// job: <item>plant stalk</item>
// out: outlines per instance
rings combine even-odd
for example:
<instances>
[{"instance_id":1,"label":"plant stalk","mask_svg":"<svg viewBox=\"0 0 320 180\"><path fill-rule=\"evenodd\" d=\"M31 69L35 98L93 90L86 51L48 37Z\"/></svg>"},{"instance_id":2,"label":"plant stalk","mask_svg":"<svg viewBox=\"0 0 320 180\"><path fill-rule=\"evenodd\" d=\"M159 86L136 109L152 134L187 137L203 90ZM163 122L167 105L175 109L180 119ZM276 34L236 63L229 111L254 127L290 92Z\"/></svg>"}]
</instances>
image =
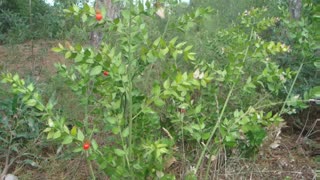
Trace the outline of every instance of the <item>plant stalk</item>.
<instances>
[{"instance_id":1,"label":"plant stalk","mask_svg":"<svg viewBox=\"0 0 320 180\"><path fill-rule=\"evenodd\" d=\"M293 88L300 73L304 64L304 58L302 63L301 63L296 75L294 80L289 90L288 95L287 95L285 100L279 113L280 116L283 112L285 108L286 104L287 103L290 96L292 92Z\"/></svg>"},{"instance_id":2,"label":"plant stalk","mask_svg":"<svg viewBox=\"0 0 320 180\"><path fill-rule=\"evenodd\" d=\"M87 163L89 167L90 172L92 179L92 180L96 180L94 172L91 161L88 159L89 153L88 155L88 150L86 153L87 161Z\"/></svg>"},{"instance_id":3,"label":"plant stalk","mask_svg":"<svg viewBox=\"0 0 320 180\"><path fill-rule=\"evenodd\" d=\"M223 107L216 123L214 127L211 132L209 139L208 139L206 144L205 144L204 148L201 153L200 157L195 168L195 172L193 173L197 174L197 170L198 171L203 160L206 152L208 149L208 147L211 142L213 137L216 132L216 131L220 124L226 108L232 94L234 90L236 83L240 76L240 72L236 77L236 78L232 85L231 89L230 89L227 97L224 103ZM248 46L245 51L245 53L242 61L245 62L246 59L248 54L249 48L249 46ZM251 28L251 32L249 37L249 41L252 39L253 31L254 33L253 28Z\"/></svg>"}]
</instances>

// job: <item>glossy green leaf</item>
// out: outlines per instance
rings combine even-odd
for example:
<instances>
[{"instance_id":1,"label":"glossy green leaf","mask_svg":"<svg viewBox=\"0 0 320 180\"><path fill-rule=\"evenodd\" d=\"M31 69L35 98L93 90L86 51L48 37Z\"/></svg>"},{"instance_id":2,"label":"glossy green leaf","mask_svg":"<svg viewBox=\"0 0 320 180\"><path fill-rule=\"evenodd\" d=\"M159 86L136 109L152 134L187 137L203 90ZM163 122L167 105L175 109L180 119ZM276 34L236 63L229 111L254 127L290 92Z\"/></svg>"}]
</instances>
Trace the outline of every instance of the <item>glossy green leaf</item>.
<instances>
[{"instance_id":1,"label":"glossy green leaf","mask_svg":"<svg viewBox=\"0 0 320 180\"><path fill-rule=\"evenodd\" d=\"M90 72L90 76L94 76L100 74L101 73L103 68L101 67L103 66L97 65L99 66L95 66Z\"/></svg>"},{"instance_id":2,"label":"glossy green leaf","mask_svg":"<svg viewBox=\"0 0 320 180\"><path fill-rule=\"evenodd\" d=\"M96 141L93 139L92 138L91 144L94 150L97 150L98 149L98 145Z\"/></svg>"},{"instance_id":3,"label":"glossy green leaf","mask_svg":"<svg viewBox=\"0 0 320 180\"><path fill-rule=\"evenodd\" d=\"M120 149L115 149L114 151L116 155L121 157L125 155L126 153L126 152Z\"/></svg>"},{"instance_id":4,"label":"glossy green leaf","mask_svg":"<svg viewBox=\"0 0 320 180\"><path fill-rule=\"evenodd\" d=\"M26 105L32 107L36 105L37 103L38 102L34 99L29 99L26 103Z\"/></svg>"},{"instance_id":5,"label":"glossy green leaf","mask_svg":"<svg viewBox=\"0 0 320 180\"><path fill-rule=\"evenodd\" d=\"M79 129L78 128L77 138L79 141L83 141L84 140L84 136L83 132Z\"/></svg>"},{"instance_id":6,"label":"glossy green leaf","mask_svg":"<svg viewBox=\"0 0 320 180\"><path fill-rule=\"evenodd\" d=\"M154 104L159 107L161 107L165 105L165 102L161 99L156 97L154 100Z\"/></svg>"},{"instance_id":7,"label":"glossy green leaf","mask_svg":"<svg viewBox=\"0 0 320 180\"><path fill-rule=\"evenodd\" d=\"M73 139L73 137L71 136L66 136L62 142L62 144L68 144L72 143Z\"/></svg>"},{"instance_id":8,"label":"glossy green leaf","mask_svg":"<svg viewBox=\"0 0 320 180\"><path fill-rule=\"evenodd\" d=\"M73 126L71 130L71 134L72 136L76 136L77 134L77 127L75 126Z\"/></svg>"},{"instance_id":9,"label":"glossy green leaf","mask_svg":"<svg viewBox=\"0 0 320 180\"><path fill-rule=\"evenodd\" d=\"M61 138L61 133L62 132L58 131L54 133L52 138L55 139L59 138L60 136Z\"/></svg>"}]
</instances>

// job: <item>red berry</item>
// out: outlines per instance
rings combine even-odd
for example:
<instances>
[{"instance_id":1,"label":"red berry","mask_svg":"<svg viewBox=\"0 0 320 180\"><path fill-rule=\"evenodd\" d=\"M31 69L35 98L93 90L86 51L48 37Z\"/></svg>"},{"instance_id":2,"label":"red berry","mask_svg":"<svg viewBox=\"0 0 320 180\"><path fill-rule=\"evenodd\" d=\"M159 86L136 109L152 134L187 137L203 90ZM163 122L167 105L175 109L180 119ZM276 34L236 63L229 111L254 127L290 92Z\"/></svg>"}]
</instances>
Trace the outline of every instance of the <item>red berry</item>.
<instances>
[{"instance_id":1,"label":"red berry","mask_svg":"<svg viewBox=\"0 0 320 180\"><path fill-rule=\"evenodd\" d=\"M97 12L96 15L96 20L98 21L102 20L103 17L101 13Z\"/></svg>"},{"instance_id":2,"label":"red berry","mask_svg":"<svg viewBox=\"0 0 320 180\"><path fill-rule=\"evenodd\" d=\"M104 71L103 74L104 76L108 76L109 74L109 72L108 71Z\"/></svg>"},{"instance_id":3,"label":"red berry","mask_svg":"<svg viewBox=\"0 0 320 180\"><path fill-rule=\"evenodd\" d=\"M84 150L88 150L90 148L90 144L91 143L87 142L83 144L83 148Z\"/></svg>"},{"instance_id":4,"label":"red berry","mask_svg":"<svg viewBox=\"0 0 320 180\"><path fill-rule=\"evenodd\" d=\"M186 113L186 109L180 109L180 113L184 113L182 114Z\"/></svg>"}]
</instances>

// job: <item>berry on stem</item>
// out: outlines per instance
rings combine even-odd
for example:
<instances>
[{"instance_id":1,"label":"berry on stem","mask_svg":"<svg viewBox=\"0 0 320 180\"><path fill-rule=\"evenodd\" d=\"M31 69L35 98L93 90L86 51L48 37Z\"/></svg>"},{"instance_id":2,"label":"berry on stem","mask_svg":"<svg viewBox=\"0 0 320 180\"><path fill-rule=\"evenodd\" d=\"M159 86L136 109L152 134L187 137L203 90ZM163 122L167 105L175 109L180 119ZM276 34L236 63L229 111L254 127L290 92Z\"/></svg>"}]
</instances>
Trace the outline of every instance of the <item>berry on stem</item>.
<instances>
[{"instance_id":1,"label":"berry on stem","mask_svg":"<svg viewBox=\"0 0 320 180\"><path fill-rule=\"evenodd\" d=\"M109 74L109 72L108 71L104 71L103 74L104 76L108 76Z\"/></svg>"},{"instance_id":2,"label":"berry on stem","mask_svg":"<svg viewBox=\"0 0 320 180\"><path fill-rule=\"evenodd\" d=\"M83 144L83 148L84 150L88 150L90 148L90 144L91 143L87 142Z\"/></svg>"},{"instance_id":3,"label":"berry on stem","mask_svg":"<svg viewBox=\"0 0 320 180\"><path fill-rule=\"evenodd\" d=\"M99 12L97 12L96 15L96 20L98 21L102 20L103 17L101 13Z\"/></svg>"}]
</instances>

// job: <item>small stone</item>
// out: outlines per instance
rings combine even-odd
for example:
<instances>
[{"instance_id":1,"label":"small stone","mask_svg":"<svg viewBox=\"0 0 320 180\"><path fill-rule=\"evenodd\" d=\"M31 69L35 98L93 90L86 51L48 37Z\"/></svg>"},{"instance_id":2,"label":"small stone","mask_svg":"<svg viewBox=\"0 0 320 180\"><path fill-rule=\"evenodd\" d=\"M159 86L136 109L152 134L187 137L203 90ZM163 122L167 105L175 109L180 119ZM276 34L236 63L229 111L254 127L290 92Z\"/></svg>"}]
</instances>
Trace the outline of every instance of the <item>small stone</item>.
<instances>
[{"instance_id":1,"label":"small stone","mask_svg":"<svg viewBox=\"0 0 320 180\"><path fill-rule=\"evenodd\" d=\"M18 180L18 177L12 174L7 174L4 179L5 180Z\"/></svg>"}]
</instances>

